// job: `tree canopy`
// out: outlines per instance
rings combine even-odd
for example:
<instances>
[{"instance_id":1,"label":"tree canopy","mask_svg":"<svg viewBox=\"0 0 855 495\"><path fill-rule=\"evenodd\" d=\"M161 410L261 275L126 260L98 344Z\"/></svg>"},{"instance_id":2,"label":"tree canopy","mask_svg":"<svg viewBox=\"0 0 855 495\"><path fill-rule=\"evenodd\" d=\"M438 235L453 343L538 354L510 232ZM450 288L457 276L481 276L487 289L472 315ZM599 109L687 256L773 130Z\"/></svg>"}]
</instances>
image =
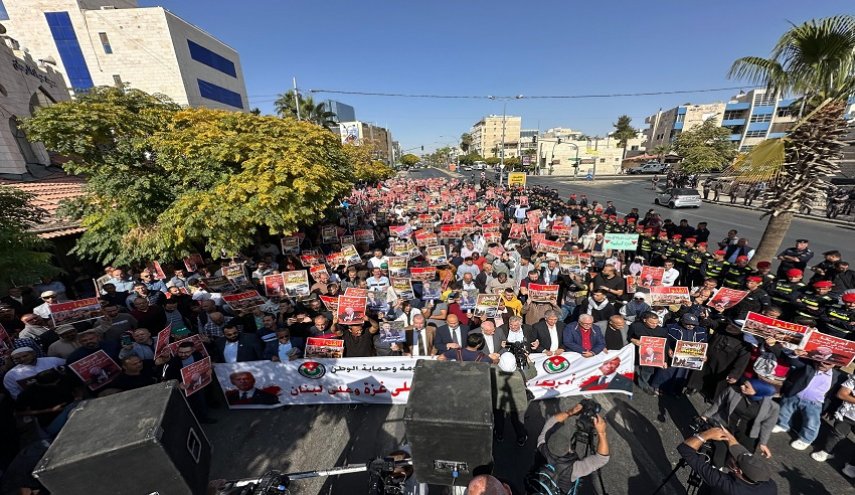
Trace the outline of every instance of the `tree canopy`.
<instances>
[{"instance_id":1,"label":"tree canopy","mask_svg":"<svg viewBox=\"0 0 855 495\"><path fill-rule=\"evenodd\" d=\"M407 166L411 166L417 164L422 160L418 156L410 153L401 156L401 163Z\"/></svg>"},{"instance_id":2,"label":"tree canopy","mask_svg":"<svg viewBox=\"0 0 855 495\"><path fill-rule=\"evenodd\" d=\"M85 194L63 206L62 214L79 221L86 229L73 252L106 263L120 264L157 259L174 259L202 249L212 253L234 253L253 243L253 236L260 231L276 234L297 231L304 222L314 222L337 199L349 191L355 180L373 180L393 173L388 167L375 164L367 147L343 146L337 136L312 123L244 113L205 109L182 109L162 97L135 90L97 88L73 102L63 102L41 109L22 126L32 139L69 158L64 169L71 174L87 176Z\"/></svg>"},{"instance_id":3,"label":"tree canopy","mask_svg":"<svg viewBox=\"0 0 855 495\"><path fill-rule=\"evenodd\" d=\"M631 118L627 115L621 115L613 126L615 129L612 134L612 137L618 141L618 146L623 148L627 147L628 140L635 138L639 131L631 126Z\"/></svg>"},{"instance_id":4,"label":"tree canopy","mask_svg":"<svg viewBox=\"0 0 855 495\"><path fill-rule=\"evenodd\" d=\"M1 186L0 191L0 247L0 273L2 277L0 284L5 286L27 284L35 280L40 276L56 273L58 270L49 264L51 254L45 251L45 243L29 229L42 223L47 213L32 204L33 195L8 186Z\"/></svg>"},{"instance_id":5,"label":"tree canopy","mask_svg":"<svg viewBox=\"0 0 855 495\"><path fill-rule=\"evenodd\" d=\"M311 96L305 97L298 92L295 100L295 93L292 89L278 96L274 103L274 108L277 114L281 117L292 117L314 123L323 127L329 128L337 125L337 117L335 113L327 110L323 102L316 104Z\"/></svg>"},{"instance_id":6,"label":"tree canopy","mask_svg":"<svg viewBox=\"0 0 855 495\"><path fill-rule=\"evenodd\" d=\"M688 172L703 172L723 168L731 163L737 154L737 150L729 139L730 132L727 128L719 127L714 119L708 119L699 126L681 133L675 140L672 147L675 152L682 157L681 168Z\"/></svg>"}]
</instances>

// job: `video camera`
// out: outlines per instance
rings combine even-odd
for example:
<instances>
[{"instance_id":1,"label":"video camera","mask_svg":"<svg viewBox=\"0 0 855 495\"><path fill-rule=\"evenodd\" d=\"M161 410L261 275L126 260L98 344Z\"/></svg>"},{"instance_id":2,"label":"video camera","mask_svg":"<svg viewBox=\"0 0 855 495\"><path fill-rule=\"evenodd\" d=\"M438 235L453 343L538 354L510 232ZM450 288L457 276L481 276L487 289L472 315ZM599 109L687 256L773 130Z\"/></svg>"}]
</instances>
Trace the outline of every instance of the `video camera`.
<instances>
[{"instance_id":1,"label":"video camera","mask_svg":"<svg viewBox=\"0 0 855 495\"><path fill-rule=\"evenodd\" d=\"M528 353L526 346L524 342L505 342L505 348L509 350L515 357L518 370L519 369L525 369L529 366L528 359Z\"/></svg>"},{"instance_id":2,"label":"video camera","mask_svg":"<svg viewBox=\"0 0 855 495\"><path fill-rule=\"evenodd\" d=\"M585 433L591 433L595 431L594 422L594 418L602 411L602 406L596 401L592 399L583 399L580 403L582 409L579 414L576 421L577 429Z\"/></svg>"}]
</instances>

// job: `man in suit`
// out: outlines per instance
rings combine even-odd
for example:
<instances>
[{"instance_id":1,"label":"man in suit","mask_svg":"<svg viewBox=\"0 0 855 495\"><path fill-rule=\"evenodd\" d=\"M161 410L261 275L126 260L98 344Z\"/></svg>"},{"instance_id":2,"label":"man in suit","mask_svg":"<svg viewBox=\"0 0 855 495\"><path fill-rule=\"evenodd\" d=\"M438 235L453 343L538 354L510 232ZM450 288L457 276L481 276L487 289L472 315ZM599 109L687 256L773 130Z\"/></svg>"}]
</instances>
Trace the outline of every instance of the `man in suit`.
<instances>
[{"instance_id":1,"label":"man in suit","mask_svg":"<svg viewBox=\"0 0 855 495\"><path fill-rule=\"evenodd\" d=\"M508 351L504 346L507 336L503 328L501 330L496 328L495 323L489 320L482 323L480 327L480 333L484 335L485 343L484 352L492 357L497 357L502 354Z\"/></svg>"},{"instance_id":2,"label":"man in suit","mask_svg":"<svg viewBox=\"0 0 855 495\"><path fill-rule=\"evenodd\" d=\"M619 356L604 362L599 368L600 375L594 375L581 384L580 390L584 391L607 390L617 390L632 391L633 382L629 378L618 372L621 362Z\"/></svg>"},{"instance_id":3,"label":"man in suit","mask_svg":"<svg viewBox=\"0 0 855 495\"><path fill-rule=\"evenodd\" d=\"M242 334L234 324L228 322L223 330L223 337L216 338L215 345L218 354L217 357L219 362L230 363L252 361L260 360L264 359L264 350L261 342L255 334Z\"/></svg>"},{"instance_id":4,"label":"man in suit","mask_svg":"<svg viewBox=\"0 0 855 495\"><path fill-rule=\"evenodd\" d=\"M347 307L342 315L341 314L340 321L343 323L353 322L357 320L359 316L352 307Z\"/></svg>"},{"instance_id":5,"label":"man in suit","mask_svg":"<svg viewBox=\"0 0 855 495\"><path fill-rule=\"evenodd\" d=\"M469 332L469 327L465 325L461 325L457 316L453 314L449 314L446 319L446 324L438 327L434 343L438 353L443 353L450 349L458 349L464 347L466 342L466 338Z\"/></svg>"},{"instance_id":6,"label":"man in suit","mask_svg":"<svg viewBox=\"0 0 855 495\"><path fill-rule=\"evenodd\" d=\"M565 350L581 354L583 357L588 358L595 356L600 353L605 349L605 339L601 330L598 326L594 324L594 320L592 316L587 314L582 314L577 322L571 323L566 326L563 332L563 344Z\"/></svg>"},{"instance_id":7,"label":"man in suit","mask_svg":"<svg viewBox=\"0 0 855 495\"><path fill-rule=\"evenodd\" d=\"M414 357L430 356L437 354L437 350L435 346L436 332L435 328L431 326L426 326L426 321L424 316L420 314L416 314L412 319L412 327L405 330L406 341L401 344L402 352L406 355ZM394 347L399 344L393 344Z\"/></svg>"},{"instance_id":8,"label":"man in suit","mask_svg":"<svg viewBox=\"0 0 855 495\"><path fill-rule=\"evenodd\" d=\"M176 380L181 384L183 384L181 372L182 368L195 362L203 360L204 356L200 352L196 352L193 342L187 341L179 344L177 348L174 356L168 358L168 354L163 354L155 360L155 364L159 366L163 366L161 373L163 380ZM207 413L208 409L204 393L196 393L186 397L188 403L194 413L201 423L208 424L216 423L215 419L209 417Z\"/></svg>"},{"instance_id":9,"label":"man in suit","mask_svg":"<svg viewBox=\"0 0 855 495\"><path fill-rule=\"evenodd\" d=\"M253 374L248 371L240 371L229 374L230 382L237 388L226 391L226 397L229 405L274 405L279 404L278 396L254 387L256 382Z\"/></svg>"},{"instance_id":10,"label":"man in suit","mask_svg":"<svg viewBox=\"0 0 855 495\"><path fill-rule=\"evenodd\" d=\"M542 352L548 356L557 355L563 353L563 331L557 327L559 317L558 313L553 310L548 310L545 314L545 318L532 326L535 332L537 340L539 344L535 352Z\"/></svg>"},{"instance_id":11,"label":"man in suit","mask_svg":"<svg viewBox=\"0 0 855 495\"><path fill-rule=\"evenodd\" d=\"M536 352L540 347L535 330L530 325L524 325L522 316L511 316L508 320L507 326L503 325L497 328L497 332L504 333L506 342L521 342L525 344L526 351L529 353Z\"/></svg>"}]
</instances>

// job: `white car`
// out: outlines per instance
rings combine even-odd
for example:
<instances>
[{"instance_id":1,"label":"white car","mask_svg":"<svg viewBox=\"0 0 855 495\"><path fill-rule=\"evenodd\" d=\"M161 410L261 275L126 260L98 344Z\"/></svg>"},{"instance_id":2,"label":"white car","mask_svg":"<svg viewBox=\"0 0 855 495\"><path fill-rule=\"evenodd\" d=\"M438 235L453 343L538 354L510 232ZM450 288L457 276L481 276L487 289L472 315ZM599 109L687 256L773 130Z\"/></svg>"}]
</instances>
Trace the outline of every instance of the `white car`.
<instances>
[{"instance_id":1,"label":"white car","mask_svg":"<svg viewBox=\"0 0 855 495\"><path fill-rule=\"evenodd\" d=\"M702 203L700 194L697 190L688 188L671 188L659 190L655 193L654 203L657 205L664 205L670 208L680 208L687 207L698 208Z\"/></svg>"}]
</instances>

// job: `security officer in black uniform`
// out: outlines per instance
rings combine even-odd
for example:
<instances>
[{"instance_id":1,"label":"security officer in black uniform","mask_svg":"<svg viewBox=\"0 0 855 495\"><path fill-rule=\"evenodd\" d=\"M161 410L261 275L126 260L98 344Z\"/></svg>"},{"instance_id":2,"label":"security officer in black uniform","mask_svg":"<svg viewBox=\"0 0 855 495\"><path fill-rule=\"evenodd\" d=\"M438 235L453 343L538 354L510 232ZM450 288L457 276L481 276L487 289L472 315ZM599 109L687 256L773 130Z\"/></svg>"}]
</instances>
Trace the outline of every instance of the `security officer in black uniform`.
<instances>
[{"instance_id":1,"label":"security officer in black uniform","mask_svg":"<svg viewBox=\"0 0 855 495\"><path fill-rule=\"evenodd\" d=\"M651 228L645 228L643 232L639 234L639 255L643 257L647 263L652 262L651 258L654 247L655 238L653 235L654 230Z\"/></svg>"},{"instance_id":2,"label":"security officer in black uniform","mask_svg":"<svg viewBox=\"0 0 855 495\"><path fill-rule=\"evenodd\" d=\"M771 304L770 296L761 287L762 281L762 277L755 275L746 276L745 285L748 292L746 296L734 307L730 311L731 318L735 320L744 320L748 312L760 313Z\"/></svg>"},{"instance_id":3,"label":"security officer in black uniform","mask_svg":"<svg viewBox=\"0 0 855 495\"><path fill-rule=\"evenodd\" d=\"M663 254L663 264L665 260L674 260L674 257L677 256L678 249L682 246L682 236L679 234L674 234L669 241L665 247ZM676 269L676 262L675 267Z\"/></svg>"},{"instance_id":4,"label":"security officer in black uniform","mask_svg":"<svg viewBox=\"0 0 855 495\"><path fill-rule=\"evenodd\" d=\"M663 231L659 233L658 239L653 242L653 247L652 258L650 264L653 266L663 266L666 251L667 251L670 245L667 232Z\"/></svg>"},{"instance_id":5,"label":"security officer in black uniform","mask_svg":"<svg viewBox=\"0 0 855 495\"><path fill-rule=\"evenodd\" d=\"M687 252L683 260L685 269L681 271L682 283L685 286L699 286L703 283L704 277L703 270L708 257L708 253L706 253L706 243L700 243L694 246L694 237L687 239Z\"/></svg>"},{"instance_id":6,"label":"security officer in black uniform","mask_svg":"<svg viewBox=\"0 0 855 495\"><path fill-rule=\"evenodd\" d=\"M769 294L773 304L781 308L783 312L782 318L788 321L793 315L795 308L795 301L806 289L806 284L802 281L803 273L801 269L791 268L785 274L787 278L776 280L768 289Z\"/></svg>"},{"instance_id":7,"label":"security officer in black uniform","mask_svg":"<svg viewBox=\"0 0 855 495\"><path fill-rule=\"evenodd\" d=\"M674 241L675 247L671 258L674 262L675 268L681 273L681 282L687 271L686 268L686 258L688 255L689 251L694 249L695 238L685 238L681 244L679 240Z\"/></svg>"},{"instance_id":8,"label":"security officer in black uniform","mask_svg":"<svg viewBox=\"0 0 855 495\"><path fill-rule=\"evenodd\" d=\"M850 292L842 294L842 304L833 305L826 307L824 314L820 317L820 329L825 333L855 341L855 293Z\"/></svg>"},{"instance_id":9,"label":"security officer in black uniform","mask_svg":"<svg viewBox=\"0 0 855 495\"><path fill-rule=\"evenodd\" d=\"M714 251L712 258L706 261L703 272L704 279L716 279L720 285L723 279L725 271L732 265L724 259L726 251L722 249Z\"/></svg>"},{"instance_id":10,"label":"security officer in black uniform","mask_svg":"<svg viewBox=\"0 0 855 495\"><path fill-rule=\"evenodd\" d=\"M745 255L737 256L736 263L729 266L724 270L722 278L722 286L725 287L735 289L742 289L744 285L746 277L750 275L753 270L748 265L749 258Z\"/></svg>"},{"instance_id":11,"label":"security officer in black uniform","mask_svg":"<svg viewBox=\"0 0 855 495\"><path fill-rule=\"evenodd\" d=\"M808 290L800 294L794 301L795 313L797 317L809 318L818 321L825 311L826 307L833 305L836 301L833 297L829 295L833 285L831 281L822 280L812 283L813 290Z\"/></svg>"},{"instance_id":12,"label":"security officer in black uniform","mask_svg":"<svg viewBox=\"0 0 855 495\"><path fill-rule=\"evenodd\" d=\"M778 255L777 258L780 262L777 272L778 278L785 278L786 271L792 268L797 268L804 271L808 262L815 254L808 247L809 241L806 239L797 239L795 247L788 248Z\"/></svg>"}]
</instances>

